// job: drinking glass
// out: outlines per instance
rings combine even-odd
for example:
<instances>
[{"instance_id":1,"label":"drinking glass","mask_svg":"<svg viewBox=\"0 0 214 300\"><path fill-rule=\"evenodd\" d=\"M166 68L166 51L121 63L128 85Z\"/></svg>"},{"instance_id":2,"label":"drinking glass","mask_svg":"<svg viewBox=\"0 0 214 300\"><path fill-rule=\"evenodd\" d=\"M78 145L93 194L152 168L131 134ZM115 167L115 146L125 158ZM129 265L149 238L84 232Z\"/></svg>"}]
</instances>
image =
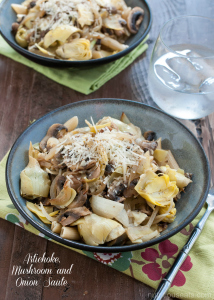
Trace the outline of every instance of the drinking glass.
<instances>
[{"instance_id":1,"label":"drinking glass","mask_svg":"<svg viewBox=\"0 0 214 300\"><path fill-rule=\"evenodd\" d=\"M154 100L159 107L171 115L183 119L197 119L206 116L214 111L214 20L205 17L197 16L181 16L170 20L163 26L158 37L152 53L149 69L148 83L150 92Z\"/></svg>"}]
</instances>

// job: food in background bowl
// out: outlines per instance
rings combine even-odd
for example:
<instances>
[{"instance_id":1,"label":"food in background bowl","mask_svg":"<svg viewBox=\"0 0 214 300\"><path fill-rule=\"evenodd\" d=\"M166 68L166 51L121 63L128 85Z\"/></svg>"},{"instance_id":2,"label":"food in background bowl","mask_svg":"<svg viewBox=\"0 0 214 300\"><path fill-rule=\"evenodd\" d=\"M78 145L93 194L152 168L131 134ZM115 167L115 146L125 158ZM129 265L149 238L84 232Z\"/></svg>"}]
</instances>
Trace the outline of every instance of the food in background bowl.
<instances>
[{"instance_id":1,"label":"food in background bowl","mask_svg":"<svg viewBox=\"0 0 214 300\"><path fill-rule=\"evenodd\" d=\"M50 224L53 232L59 234L63 238L73 240L82 240L87 244L93 246L103 245L110 246L129 244L136 244L148 241L158 236L160 232L167 228L167 224L174 221L176 214L175 202L180 198L180 194L191 181L190 174L179 168L170 150L163 150L161 146L161 137L156 141L156 134L152 131L147 131L142 135L140 128L132 124L123 112L120 121L110 117L104 117L95 124L92 118L90 123L86 121L87 127L78 128L78 117L73 117L64 124L53 124L48 130L45 136L37 146L30 145L29 154L29 162L27 166L21 173L21 195L30 200L26 204L29 210L36 214L44 223Z\"/></svg>"},{"instance_id":2,"label":"food in background bowl","mask_svg":"<svg viewBox=\"0 0 214 300\"><path fill-rule=\"evenodd\" d=\"M77 61L95 59L106 57L122 51L129 46L123 44L129 36L137 33L144 16L144 10L139 7L132 8L127 6L124 0L71 0L46 0L48 1L40 0L27 0L20 4L12 4L12 7L17 14L17 23L12 23L12 31L14 32L16 41L21 47L26 48L31 52L42 56L64 60Z\"/></svg>"}]
</instances>

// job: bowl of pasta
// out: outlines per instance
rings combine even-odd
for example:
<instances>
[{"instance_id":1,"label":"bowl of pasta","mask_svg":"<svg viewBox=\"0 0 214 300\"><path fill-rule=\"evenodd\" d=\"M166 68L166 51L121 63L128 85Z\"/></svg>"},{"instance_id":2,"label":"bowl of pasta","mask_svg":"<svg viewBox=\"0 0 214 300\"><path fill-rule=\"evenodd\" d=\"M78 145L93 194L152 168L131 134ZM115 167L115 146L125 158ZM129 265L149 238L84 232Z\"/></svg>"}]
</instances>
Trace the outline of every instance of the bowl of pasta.
<instances>
[{"instance_id":1,"label":"bowl of pasta","mask_svg":"<svg viewBox=\"0 0 214 300\"><path fill-rule=\"evenodd\" d=\"M127 54L141 43L148 33L151 27L151 12L146 0L94 0L90 1L86 0L66 0L62 1L54 0L4 0L1 5L0 14L0 26L1 34L10 46L18 52L33 61L44 65L58 67L65 67L93 65L106 63L117 59Z\"/></svg>"},{"instance_id":2,"label":"bowl of pasta","mask_svg":"<svg viewBox=\"0 0 214 300\"><path fill-rule=\"evenodd\" d=\"M170 237L186 226L198 214L204 203L209 189L210 173L208 161L201 145L192 133L182 124L174 118L159 110L143 104L128 100L114 99L95 99L67 105L59 108L47 114L28 127L15 142L8 157L6 169L6 180L8 192L13 203L22 216L43 234L63 244L83 250L99 252L112 252L136 250L150 246Z\"/></svg>"}]
</instances>

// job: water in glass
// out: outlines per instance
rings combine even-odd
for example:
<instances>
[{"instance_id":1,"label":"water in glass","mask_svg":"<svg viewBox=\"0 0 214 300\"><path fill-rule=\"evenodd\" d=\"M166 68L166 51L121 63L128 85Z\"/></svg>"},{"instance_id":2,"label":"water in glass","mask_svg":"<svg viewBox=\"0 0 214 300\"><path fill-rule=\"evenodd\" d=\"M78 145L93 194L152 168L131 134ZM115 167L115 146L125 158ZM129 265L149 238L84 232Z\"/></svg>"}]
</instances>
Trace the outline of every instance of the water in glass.
<instances>
[{"instance_id":1,"label":"water in glass","mask_svg":"<svg viewBox=\"0 0 214 300\"><path fill-rule=\"evenodd\" d=\"M172 115L179 118L188 119L197 119L205 116L211 113L214 109L214 51L201 45L191 44L178 44L169 47L173 50L166 53L159 57L150 64L149 77L149 87L152 97L160 108Z\"/></svg>"}]
</instances>

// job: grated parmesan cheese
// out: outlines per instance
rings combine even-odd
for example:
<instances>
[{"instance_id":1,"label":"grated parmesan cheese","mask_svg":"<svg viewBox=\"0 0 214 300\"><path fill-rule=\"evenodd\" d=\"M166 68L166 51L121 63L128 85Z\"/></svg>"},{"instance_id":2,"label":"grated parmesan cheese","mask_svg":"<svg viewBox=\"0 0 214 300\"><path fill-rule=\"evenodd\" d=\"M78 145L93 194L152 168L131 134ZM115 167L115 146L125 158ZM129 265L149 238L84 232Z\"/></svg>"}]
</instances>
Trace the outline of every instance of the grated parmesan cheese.
<instances>
[{"instance_id":1,"label":"grated parmesan cheese","mask_svg":"<svg viewBox=\"0 0 214 300\"><path fill-rule=\"evenodd\" d=\"M63 162L72 170L77 170L81 167L85 167L89 164L94 161L106 164L106 162L103 162L103 156L105 151L109 163L110 161L114 170L122 166L124 181L128 175L129 176L133 166L138 166L140 159L146 159L143 151L134 141L134 137L130 136L129 133L125 133L114 129L110 131L108 127L106 127L99 131L95 134L89 133L85 133L67 134L63 141L57 146L59 150L57 152L61 151L61 154L63 158ZM94 127L96 127L92 118L92 123ZM120 138L122 133L122 139ZM108 177L106 180L108 181Z\"/></svg>"}]
</instances>

